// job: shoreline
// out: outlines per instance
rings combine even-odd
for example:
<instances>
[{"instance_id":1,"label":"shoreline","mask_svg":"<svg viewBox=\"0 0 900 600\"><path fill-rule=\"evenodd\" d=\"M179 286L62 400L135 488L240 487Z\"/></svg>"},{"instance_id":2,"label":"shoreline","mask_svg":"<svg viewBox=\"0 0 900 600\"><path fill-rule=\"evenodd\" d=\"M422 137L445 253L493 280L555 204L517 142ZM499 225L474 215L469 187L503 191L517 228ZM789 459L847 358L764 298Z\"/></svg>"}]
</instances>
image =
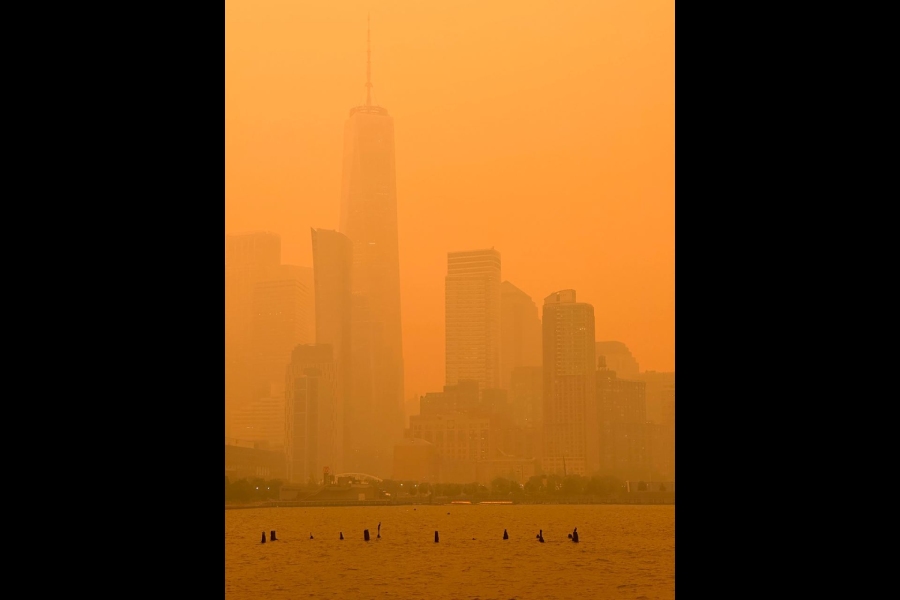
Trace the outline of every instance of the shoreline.
<instances>
[{"instance_id":1,"label":"shoreline","mask_svg":"<svg viewBox=\"0 0 900 600\"><path fill-rule=\"evenodd\" d=\"M471 501L471 504L455 504L443 501L434 503L414 501L379 500L369 501L273 501L239 504L225 504L225 510L231 510L261 508L294 507L323 507L418 506L477 506L484 502L486 506L497 506L497 501L486 500L482 501ZM674 497L665 498L659 497L636 497L634 498L620 498L590 501L586 500L560 501L514 501L501 506L530 505L671 505L675 505Z\"/></svg>"}]
</instances>

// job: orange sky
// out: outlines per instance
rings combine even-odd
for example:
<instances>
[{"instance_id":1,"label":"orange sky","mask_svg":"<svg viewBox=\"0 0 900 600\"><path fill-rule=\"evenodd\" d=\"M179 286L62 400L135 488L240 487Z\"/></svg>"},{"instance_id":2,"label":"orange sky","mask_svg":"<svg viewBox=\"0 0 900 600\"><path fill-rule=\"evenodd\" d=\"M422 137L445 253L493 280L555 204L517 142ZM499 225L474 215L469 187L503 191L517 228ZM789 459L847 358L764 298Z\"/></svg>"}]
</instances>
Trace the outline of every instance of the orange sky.
<instances>
[{"instance_id":1,"label":"orange sky","mask_svg":"<svg viewBox=\"0 0 900 600\"><path fill-rule=\"evenodd\" d=\"M531 295L540 308L543 297L558 289L575 288L579 301L594 304L597 339L625 342L645 370L674 370L674 84L674 0L469 1L408 0L376 1L226 0L225 95L226 233L268 230L282 235L282 262L312 266L310 226L338 229L344 120L350 108L365 100L366 14L371 13L374 99L394 116L402 309L407 396L440 390L444 382L444 281L447 251L495 247L502 255L502 277Z\"/></svg>"}]
</instances>

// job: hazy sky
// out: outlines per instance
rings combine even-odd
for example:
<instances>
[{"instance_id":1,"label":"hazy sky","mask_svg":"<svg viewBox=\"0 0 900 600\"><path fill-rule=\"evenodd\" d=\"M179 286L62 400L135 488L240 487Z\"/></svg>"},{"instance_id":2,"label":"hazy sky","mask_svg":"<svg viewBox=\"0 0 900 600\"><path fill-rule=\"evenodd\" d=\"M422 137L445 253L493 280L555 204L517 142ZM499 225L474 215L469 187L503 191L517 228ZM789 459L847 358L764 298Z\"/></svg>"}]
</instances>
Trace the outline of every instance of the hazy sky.
<instances>
[{"instance_id":1,"label":"hazy sky","mask_svg":"<svg viewBox=\"0 0 900 600\"><path fill-rule=\"evenodd\" d=\"M532 296L537 305L552 291L574 287L580 300L594 305L597 339L625 342L645 370L674 370L674 85L674 0L469 1L411 0L226 0L225 61L226 233L269 230L282 236L282 261L312 266L310 227L339 229L343 127L350 108L365 102L366 14L371 13L373 98L394 116L402 311L407 395L441 390L444 383L444 281L448 251L495 247L502 255L502 277Z\"/></svg>"}]
</instances>

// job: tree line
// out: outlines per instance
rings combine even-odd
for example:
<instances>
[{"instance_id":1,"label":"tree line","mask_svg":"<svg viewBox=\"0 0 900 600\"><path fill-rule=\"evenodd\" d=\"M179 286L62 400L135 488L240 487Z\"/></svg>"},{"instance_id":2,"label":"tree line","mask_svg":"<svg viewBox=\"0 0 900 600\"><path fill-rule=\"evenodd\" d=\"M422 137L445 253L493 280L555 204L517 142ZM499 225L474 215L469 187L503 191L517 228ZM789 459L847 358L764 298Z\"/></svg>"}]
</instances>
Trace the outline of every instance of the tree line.
<instances>
[{"instance_id":1,"label":"tree line","mask_svg":"<svg viewBox=\"0 0 900 600\"><path fill-rule=\"evenodd\" d=\"M534 475L524 484L502 477L493 478L489 486L477 483L433 483L405 480L401 481L387 480L372 483L373 487L384 493L382 497L396 498L400 496L425 497L439 497L500 498L514 500L542 500L577 497L610 497L626 492L625 481L613 475L598 475L589 477L578 475ZM245 478L231 482L226 475L225 480L225 502L247 502L277 500L284 482L278 479ZM637 491L644 491L648 489L647 483L641 480L637 485ZM307 485L308 491L314 491L319 486Z\"/></svg>"},{"instance_id":2,"label":"tree line","mask_svg":"<svg viewBox=\"0 0 900 600\"><path fill-rule=\"evenodd\" d=\"M269 500L278 500L283 481L277 479L273 480L267 480L260 478L247 478L241 479L231 482L228 476L225 476L225 502L249 502Z\"/></svg>"},{"instance_id":3,"label":"tree line","mask_svg":"<svg viewBox=\"0 0 900 600\"><path fill-rule=\"evenodd\" d=\"M463 496L470 497L535 498L544 498L586 496L605 497L619 494L625 491L625 482L616 476L608 475L587 477L579 475L534 475L524 484L502 477L495 477L488 486L474 482L462 484L456 483L444 483L432 484L427 482L386 480L375 485L395 497L400 495L419 496L452 497Z\"/></svg>"}]
</instances>

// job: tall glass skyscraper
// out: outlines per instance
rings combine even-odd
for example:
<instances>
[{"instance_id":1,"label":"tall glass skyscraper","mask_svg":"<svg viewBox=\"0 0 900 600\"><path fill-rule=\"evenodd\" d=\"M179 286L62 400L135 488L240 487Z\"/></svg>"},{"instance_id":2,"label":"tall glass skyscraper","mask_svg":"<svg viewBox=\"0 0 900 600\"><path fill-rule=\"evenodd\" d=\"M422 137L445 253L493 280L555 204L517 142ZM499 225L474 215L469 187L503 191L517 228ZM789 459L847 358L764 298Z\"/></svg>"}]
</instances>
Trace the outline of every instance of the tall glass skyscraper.
<instances>
[{"instance_id":1,"label":"tall glass skyscraper","mask_svg":"<svg viewBox=\"0 0 900 600\"><path fill-rule=\"evenodd\" d=\"M313 228L311 232L313 253L316 305L316 344L329 344L333 349L333 356L335 368L337 397L342 406L343 416L343 443L349 443L358 429L354 427L355 419L360 412L353 402L352 375L352 329L351 325L352 311L351 275L352 269L352 242L341 232ZM345 446L340 449L341 457L348 452Z\"/></svg>"},{"instance_id":2,"label":"tall glass skyscraper","mask_svg":"<svg viewBox=\"0 0 900 600\"><path fill-rule=\"evenodd\" d=\"M365 363L354 367L354 372L372 372L371 399L373 412L371 447L345 459L356 468L377 475L389 475L392 466L393 444L402 438L403 426L404 373L402 347L396 188L395 177L393 119L384 108L371 104L371 78L369 69L366 104L352 109L345 125L340 229L353 243L352 288L360 306L365 306L365 318L356 319L356 327L366 327L367 331L354 331L353 339L365 340L368 346L365 352L355 352L356 360Z\"/></svg>"},{"instance_id":3,"label":"tall glass skyscraper","mask_svg":"<svg viewBox=\"0 0 900 600\"><path fill-rule=\"evenodd\" d=\"M445 279L445 376L447 385L454 385L463 380L477 380L481 390L501 388L501 260L500 253L493 249L448 253L448 267Z\"/></svg>"}]
</instances>

